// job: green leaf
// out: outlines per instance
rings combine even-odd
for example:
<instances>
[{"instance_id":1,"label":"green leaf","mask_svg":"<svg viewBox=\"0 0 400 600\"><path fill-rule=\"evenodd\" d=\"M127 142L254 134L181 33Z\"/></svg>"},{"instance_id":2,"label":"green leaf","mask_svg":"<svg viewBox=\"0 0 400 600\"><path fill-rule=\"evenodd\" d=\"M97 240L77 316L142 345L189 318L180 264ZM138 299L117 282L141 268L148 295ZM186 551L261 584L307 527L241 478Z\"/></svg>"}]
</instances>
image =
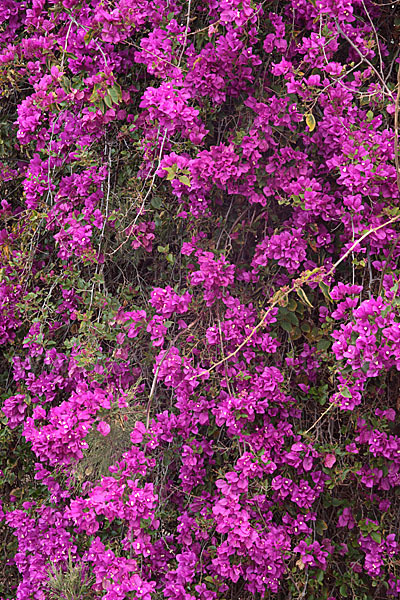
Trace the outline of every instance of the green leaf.
<instances>
[{"instance_id":1,"label":"green leaf","mask_svg":"<svg viewBox=\"0 0 400 600\"><path fill-rule=\"evenodd\" d=\"M286 320L290 322L292 325L297 326L299 325L299 321L296 315L292 312L287 311L287 313Z\"/></svg>"},{"instance_id":2,"label":"green leaf","mask_svg":"<svg viewBox=\"0 0 400 600\"><path fill-rule=\"evenodd\" d=\"M191 184L190 180L187 176L183 175L181 176L179 176L178 179L181 183L189 187L191 186Z\"/></svg>"},{"instance_id":3,"label":"green leaf","mask_svg":"<svg viewBox=\"0 0 400 600\"><path fill-rule=\"evenodd\" d=\"M175 163L171 167L167 167L163 168L167 171L167 181L169 181L174 180L177 169L177 164Z\"/></svg>"},{"instance_id":4,"label":"green leaf","mask_svg":"<svg viewBox=\"0 0 400 600\"><path fill-rule=\"evenodd\" d=\"M319 520L317 520L316 525L316 530L318 534L322 536L324 532L328 527L325 521Z\"/></svg>"},{"instance_id":5,"label":"green leaf","mask_svg":"<svg viewBox=\"0 0 400 600\"><path fill-rule=\"evenodd\" d=\"M371 538L376 542L379 544L382 542L382 538L380 533L376 531L372 531L370 534Z\"/></svg>"},{"instance_id":6,"label":"green leaf","mask_svg":"<svg viewBox=\"0 0 400 600\"><path fill-rule=\"evenodd\" d=\"M64 56L68 58L70 58L74 60L78 59L76 58L78 57L74 54L70 52L64 52Z\"/></svg>"},{"instance_id":7,"label":"green leaf","mask_svg":"<svg viewBox=\"0 0 400 600\"><path fill-rule=\"evenodd\" d=\"M112 108L113 103L112 99L108 93L107 94L103 99L106 105L110 108Z\"/></svg>"},{"instance_id":8,"label":"green leaf","mask_svg":"<svg viewBox=\"0 0 400 600\"><path fill-rule=\"evenodd\" d=\"M280 324L283 329L287 332L290 333L292 330L292 324L286 321L282 321Z\"/></svg>"},{"instance_id":9,"label":"green leaf","mask_svg":"<svg viewBox=\"0 0 400 600\"><path fill-rule=\"evenodd\" d=\"M91 31L87 32L84 37L84 42L87 46L92 39L94 35L94 31L92 29Z\"/></svg>"},{"instance_id":10,"label":"green leaf","mask_svg":"<svg viewBox=\"0 0 400 600\"><path fill-rule=\"evenodd\" d=\"M345 386L341 388L340 393L344 398L352 399L352 394L348 387L346 386Z\"/></svg>"},{"instance_id":11,"label":"green leaf","mask_svg":"<svg viewBox=\"0 0 400 600\"><path fill-rule=\"evenodd\" d=\"M114 104L119 104L119 103L121 99L121 89L119 85L118 84L114 84L114 86L108 89L108 93L112 100Z\"/></svg>"},{"instance_id":12,"label":"green leaf","mask_svg":"<svg viewBox=\"0 0 400 600\"><path fill-rule=\"evenodd\" d=\"M162 207L162 199L158 196L154 196L151 201L150 203L152 207L158 210L159 209Z\"/></svg>"},{"instance_id":13,"label":"green leaf","mask_svg":"<svg viewBox=\"0 0 400 600\"><path fill-rule=\"evenodd\" d=\"M310 307L311 308L313 308L313 306L309 300L303 289L299 287L296 291L297 294L302 301L304 303Z\"/></svg>"},{"instance_id":14,"label":"green leaf","mask_svg":"<svg viewBox=\"0 0 400 600\"><path fill-rule=\"evenodd\" d=\"M334 506L341 506L346 503L345 502L344 500L336 498L332 498L330 502L331 505Z\"/></svg>"},{"instance_id":15,"label":"green leaf","mask_svg":"<svg viewBox=\"0 0 400 600\"><path fill-rule=\"evenodd\" d=\"M330 290L328 285L327 284L323 282L319 282L319 286L324 296L328 301L329 302L333 302L332 298L330 294Z\"/></svg>"},{"instance_id":16,"label":"green leaf","mask_svg":"<svg viewBox=\"0 0 400 600\"><path fill-rule=\"evenodd\" d=\"M316 580L319 581L317 582L322 584L324 577L324 571L320 569L317 571Z\"/></svg>"},{"instance_id":17,"label":"green leaf","mask_svg":"<svg viewBox=\"0 0 400 600\"><path fill-rule=\"evenodd\" d=\"M331 343L331 341L326 339L321 339L317 344L317 349L322 351L326 350L330 347Z\"/></svg>"},{"instance_id":18,"label":"green leaf","mask_svg":"<svg viewBox=\"0 0 400 600\"><path fill-rule=\"evenodd\" d=\"M302 334L301 335L301 331L299 327L294 327L294 328L291 333L291 336L293 340L296 340L300 338Z\"/></svg>"}]
</instances>

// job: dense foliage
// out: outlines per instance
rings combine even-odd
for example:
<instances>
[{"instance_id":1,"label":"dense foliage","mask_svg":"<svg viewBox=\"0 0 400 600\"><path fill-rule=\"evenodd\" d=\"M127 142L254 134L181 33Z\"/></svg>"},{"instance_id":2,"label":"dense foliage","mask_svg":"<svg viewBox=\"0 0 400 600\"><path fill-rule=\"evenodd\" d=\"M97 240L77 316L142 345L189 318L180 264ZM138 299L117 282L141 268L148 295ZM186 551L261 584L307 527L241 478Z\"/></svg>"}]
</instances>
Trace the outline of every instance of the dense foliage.
<instances>
[{"instance_id":1,"label":"dense foliage","mask_svg":"<svg viewBox=\"0 0 400 600\"><path fill-rule=\"evenodd\" d=\"M367 0L0 0L0 337L1 353L0 486L0 594L4 600L125 600L365 599L400 597L400 415L400 264L400 173L398 157L400 8L396 4Z\"/></svg>"}]
</instances>

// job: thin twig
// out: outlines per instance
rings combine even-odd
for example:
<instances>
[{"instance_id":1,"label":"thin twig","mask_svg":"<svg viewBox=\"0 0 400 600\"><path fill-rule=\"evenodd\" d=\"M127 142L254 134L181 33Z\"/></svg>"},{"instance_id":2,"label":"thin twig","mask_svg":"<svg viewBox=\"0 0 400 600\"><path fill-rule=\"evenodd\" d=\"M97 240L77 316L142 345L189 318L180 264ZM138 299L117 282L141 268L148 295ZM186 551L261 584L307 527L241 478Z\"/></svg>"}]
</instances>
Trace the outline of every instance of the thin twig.
<instances>
[{"instance_id":1,"label":"thin twig","mask_svg":"<svg viewBox=\"0 0 400 600\"><path fill-rule=\"evenodd\" d=\"M333 407L337 406L336 404L332 403L329 406L320 416L309 429L304 432L303 435L305 435L311 431Z\"/></svg>"},{"instance_id":2,"label":"thin twig","mask_svg":"<svg viewBox=\"0 0 400 600\"><path fill-rule=\"evenodd\" d=\"M195 35L209 29L210 27L214 27L220 23L220 19L218 19L218 20L211 24L210 24L203 28L197 30L193 32L188 33L188 37L189 36Z\"/></svg>"},{"instance_id":3,"label":"thin twig","mask_svg":"<svg viewBox=\"0 0 400 600\"><path fill-rule=\"evenodd\" d=\"M188 4L187 17L185 31L184 36L184 40L178 62L178 67L180 66L187 44L187 40L189 28L190 19L191 5L191 0L188 0Z\"/></svg>"},{"instance_id":4,"label":"thin twig","mask_svg":"<svg viewBox=\"0 0 400 600\"><path fill-rule=\"evenodd\" d=\"M65 40L62 56L60 67L60 70L62 73L64 66L65 55L67 51L68 41L72 26L73 22L72 19L69 24Z\"/></svg>"},{"instance_id":5,"label":"thin twig","mask_svg":"<svg viewBox=\"0 0 400 600\"><path fill-rule=\"evenodd\" d=\"M380 47L379 37L376 29L369 13L365 4L364 0L361 0L362 2L363 7L371 26L372 30L373 30L376 41L379 60L380 67L380 71L383 79L384 77L384 67L382 55Z\"/></svg>"},{"instance_id":6,"label":"thin twig","mask_svg":"<svg viewBox=\"0 0 400 600\"><path fill-rule=\"evenodd\" d=\"M105 67L107 68L108 64L107 58L104 52L101 47L93 37L92 39L103 58ZM88 34L91 30L79 23L78 23L71 13L67 13L72 22L78 27L79 27L84 30Z\"/></svg>"},{"instance_id":7,"label":"thin twig","mask_svg":"<svg viewBox=\"0 0 400 600\"><path fill-rule=\"evenodd\" d=\"M393 96L384 79L368 58L363 54L357 46L348 36L343 30L340 26L337 20L335 18L336 27L339 32L347 41L353 48L364 62L371 68L382 84L386 91L386 94L390 96L393 100Z\"/></svg>"}]
</instances>

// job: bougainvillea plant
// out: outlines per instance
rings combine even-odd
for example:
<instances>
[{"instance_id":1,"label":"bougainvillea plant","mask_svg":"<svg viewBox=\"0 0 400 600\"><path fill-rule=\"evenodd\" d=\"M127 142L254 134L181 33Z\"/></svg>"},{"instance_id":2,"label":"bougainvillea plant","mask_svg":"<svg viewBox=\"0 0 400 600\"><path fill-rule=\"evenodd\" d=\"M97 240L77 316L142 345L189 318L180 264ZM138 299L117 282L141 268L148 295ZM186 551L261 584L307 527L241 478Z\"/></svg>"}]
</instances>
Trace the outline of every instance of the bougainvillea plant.
<instances>
[{"instance_id":1,"label":"bougainvillea plant","mask_svg":"<svg viewBox=\"0 0 400 600\"><path fill-rule=\"evenodd\" d=\"M400 176L398 135L400 95L400 6L379 0L0 0L0 594L1 600L262 600L368 600L400 597Z\"/></svg>"}]
</instances>

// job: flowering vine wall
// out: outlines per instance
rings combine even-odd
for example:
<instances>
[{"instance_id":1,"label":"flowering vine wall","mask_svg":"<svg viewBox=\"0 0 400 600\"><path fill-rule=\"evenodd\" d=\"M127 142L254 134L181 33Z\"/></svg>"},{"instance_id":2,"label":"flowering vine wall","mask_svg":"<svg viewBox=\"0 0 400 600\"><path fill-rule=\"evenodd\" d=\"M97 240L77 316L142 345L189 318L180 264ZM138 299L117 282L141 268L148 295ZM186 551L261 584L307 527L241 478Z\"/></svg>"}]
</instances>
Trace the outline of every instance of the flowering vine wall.
<instances>
[{"instance_id":1,"label":"flowering vine wall","mask_svg":"<svg viewBox=\"0 0 400 600\"><path fill-rule=\"evenodd\" d=\"M400 597L400 296L400 170L398 156L400 6L375 0L0 0L0 406L0 592L2 600L246 600L250 599L367 600Z\"/></svg>"}]
</instances>

